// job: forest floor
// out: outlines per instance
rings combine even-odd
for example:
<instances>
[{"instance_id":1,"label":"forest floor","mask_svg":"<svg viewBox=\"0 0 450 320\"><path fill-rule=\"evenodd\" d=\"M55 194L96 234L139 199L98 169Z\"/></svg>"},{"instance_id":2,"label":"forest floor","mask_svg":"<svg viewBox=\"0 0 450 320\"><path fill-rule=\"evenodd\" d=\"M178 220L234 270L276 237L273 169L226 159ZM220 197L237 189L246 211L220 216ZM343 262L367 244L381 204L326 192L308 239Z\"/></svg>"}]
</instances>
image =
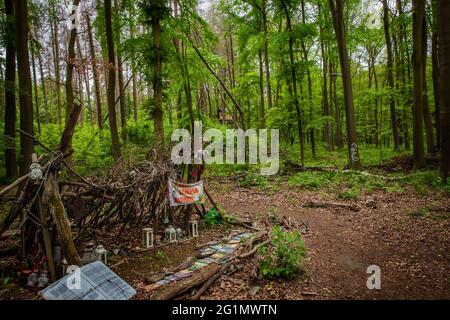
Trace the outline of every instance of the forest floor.
<instances>
[{"instance_id":1,"label":"forest floor","mask_svg":"<svg viewBox=\"0 0 450 320\"><path fill-rule=\"evenodd\" d=\"M307 250L302 273L290 280L266 280L254 274L257 256L241 261L238 270L229 277L217 280L201 298L206 299L450 299L450 198L443 192L418 192L412 187L367 189L359 184L351 185L352 191L356 188L358 192L342 199L343 190L348 190L349 184L339 185L317 184L313 189L296 186L290 182L293 176L283 176L262 182L256 179L254 184L230 178L207 178L206 182L212 196L224 212L257 220L269 214L288 217L298 222L305 230L303 237ZM110 256L110 266L124 260L123 264L111 268L138 291L135 300L148 299L151 293L145 291L145 286L182 263L188 258L194 256L196 245L220 238L237 228L228 224L207 228L202 226L199 239L189 241L179 244L165 246L152 252L132 253L133 248L140 245L140 230L128 233L123 240L106 235L103 242L108 250L121 246L122 254ZM40 299L37 293L12 283L0 287L0 299ZM367 290L366 282L369 275L366 268L372 264L381 268L381 290ZM355 211L347 208L309 208L304 205L311 201L345 203L359 210ZM303 183L307 176L302 176Z\"/></svg>"},{"instance_id":2,"label":"forest floor","mask_svg":"<svg viewBox=\"0 0 450 320\"><path fill-rule=\"evenodd\" d=\"M338 202L343 203L342 199L338 199L339 190L327 190L309 191L294 188L281 181L275 190L261 190L257 188L238 188L229 183L213 185L215 200L222 204L226 211L245 216L258 216L273 213L289 217L309 227L303 238L308 251L308 257L304 267L305 274L289 281L270 281L257 278L248 280L248 272L244 269L233 276L247 282L249 286L259 287L258 293L251 295L248 290L228 289L219 282L209 290L207 298L222 299L450 299L450 200L448 196L435 193L419 196L412 190L404 191L401 195L378 190L344 202L360 209L356 212L343 208L306 208L302 206L309 201ZM366 282L370 274L366 274L369 265L378 265L381 270L381 290L367 290ZM431 203L434 209L428 211Z\"/></svg>"}]
</instances>

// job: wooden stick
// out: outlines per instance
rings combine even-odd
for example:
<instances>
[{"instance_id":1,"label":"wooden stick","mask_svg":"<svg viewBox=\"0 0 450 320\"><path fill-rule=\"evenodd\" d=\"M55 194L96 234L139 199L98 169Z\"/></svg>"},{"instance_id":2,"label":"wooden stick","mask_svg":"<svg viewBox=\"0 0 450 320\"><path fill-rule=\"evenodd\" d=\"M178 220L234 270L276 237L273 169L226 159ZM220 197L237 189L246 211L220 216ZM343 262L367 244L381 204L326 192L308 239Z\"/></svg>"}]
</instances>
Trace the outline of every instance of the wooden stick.
<instances>
[{"instance_id":1,"label":"wooden stick","mask_svg":"<svg viewBox=\"0 0 450 320\"><path fill-rule=\"evenodd\" d=\"M254 247L253 249L246 253L239 255L238 257L241 259L249 257L256 253L258 249L262 246L267 245L272 240L268 239Z\"/></svg>"},{"instance_id":2,"label":"wooden stick","mask_svg":"<svg viewBox=\"0 0 450 320\"><path fill-rule=\"evenodd\" d=\"M56 279L56 275L54 262L52 249L52 245L48 227L47 224L47 215L45 210L42 204L42 196L43 195L39 194L37 200L37 209L39 212L40 219L42 224L43 237L45 250L48 261L48 265L50 274L50 281L55 283Z\"/></svg>"},{"instance_id":3,"label":"wooden stick","mask_svg":"<svg viewBox=\"0 0 450 320\"><path fill-rule=\"evenodd\" d=\"M228 267L229 265L229 263L225 264L224 264L217 273L213 275L210 279L205 282L202 286L195 294L191 299L192 300L198 300L203 293L207 291L210 286L218 279L222 276Z\"/></svg>"}]
</instances>

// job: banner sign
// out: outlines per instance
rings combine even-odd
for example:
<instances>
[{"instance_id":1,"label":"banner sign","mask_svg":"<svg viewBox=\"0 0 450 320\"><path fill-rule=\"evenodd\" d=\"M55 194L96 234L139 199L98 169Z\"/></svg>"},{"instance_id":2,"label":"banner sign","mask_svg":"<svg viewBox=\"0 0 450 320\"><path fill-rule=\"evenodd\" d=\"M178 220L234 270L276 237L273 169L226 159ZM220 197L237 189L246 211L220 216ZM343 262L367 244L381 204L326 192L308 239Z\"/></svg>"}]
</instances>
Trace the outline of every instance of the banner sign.
<instances>
[{"instance_id":1,"label":"banner sign","mask_svg":"<svg viewBox=\"0 0 450 320\"><path fill-rule=\"evenodd\" d=\"M169 189L169 194L170 206L178 206L194 204L200 204L204 202L204 195L203 180L196 183L188 184L182 183L169 179L168 183Z\"/></svg>"}]
</instances>

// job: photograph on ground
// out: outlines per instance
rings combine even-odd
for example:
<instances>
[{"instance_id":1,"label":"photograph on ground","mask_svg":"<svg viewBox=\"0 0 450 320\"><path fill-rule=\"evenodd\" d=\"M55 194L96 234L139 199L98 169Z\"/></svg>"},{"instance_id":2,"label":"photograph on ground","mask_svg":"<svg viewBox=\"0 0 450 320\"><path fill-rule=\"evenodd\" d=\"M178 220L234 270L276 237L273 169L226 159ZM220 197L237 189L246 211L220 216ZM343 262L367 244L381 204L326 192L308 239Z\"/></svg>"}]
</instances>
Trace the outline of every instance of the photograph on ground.
<instances>
[{"instance_id":1,"label":"photograph on ground","mask_svg":"<svg viewBox=\"0 0 450 320\"><path fill-rule=\"evenodd\" d=\"M261 304L268 300L450 300L450 0L0 0L0 272L0 300L232 300L259 301L266 314L276 314L276 304ZM225 312L255 314L261 310L232 308ZM192 313L181 304L171 314Z\"/></svg>"}]
</instances>

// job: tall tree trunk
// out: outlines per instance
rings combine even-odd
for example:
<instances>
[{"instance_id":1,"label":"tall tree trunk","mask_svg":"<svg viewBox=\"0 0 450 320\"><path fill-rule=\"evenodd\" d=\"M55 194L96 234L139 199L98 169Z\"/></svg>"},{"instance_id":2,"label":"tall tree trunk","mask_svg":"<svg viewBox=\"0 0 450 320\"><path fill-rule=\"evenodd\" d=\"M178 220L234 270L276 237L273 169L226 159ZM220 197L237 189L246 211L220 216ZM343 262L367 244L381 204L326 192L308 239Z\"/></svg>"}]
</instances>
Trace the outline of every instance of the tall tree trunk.
<instances>
[{"instance_id":1,"label":"tall tree trunk","mask_svg":"<svg viewBox=\"0 0 450 320\"><path fill-rule=\"evenodd\" d=\"M267 0L262 0L262 18L264 37L264 60L266 79L267 100L268 104L268 109L272 109L272 92L270 80L270 65L269 61L268 44L268 34L267 11Z\"/></svg>"},{"instance_id":2,"label":"tall tree trunk","mask_svg":"<svg viewBox=\"0 0 450 320\"><path fill-rule=\"evenodd\" d=\"M400 74L401 87L400 89L402 100L402 123L403 137L405 150L410 150L409 123L409 117L408 102L410 98L406 96L406 69L410 70L409 69L409 59L406 58L405 47L405 42L406 34L405 29L405 25L400 19L399 28L399 37L398 35L399 53L400 57L399 58L398 71ZM396 4L398 15L402 20L403 17L403 8L401 0L397 0Z\"/></svg>"},{"instance_id":3,"label":"tall tree trunk","mask_svg":"<svg viewBox=\"0 0 450 320\"><path fill-rule=\"evenodd\" d=\"M127 108L125 88L124 79L124 75L123 61L121 55L119 51L119 45L121 42L121 30L119 26L116 29L117 53L117 61L118 83L118 87L119 101L121 120L121 130L122 140L125 141L127 140L127 130L126 126L127 120ZM118 0L114 0L114 5L116 12L120 12L121 8Z\"/></svg>"},{"instance_id":4,"label":"tall tree trunk","mask_svg":"<svg viewBox=\"0 0 450 320\"><path fill-rule=\"evenodd\" d=\"M32 88L28 49L28 36L29 32L28 23L28 8L26 0L15 0L15 38L17 57L17 61L19 84L20 121L20 126L21 130L33 136L33 113ZM31 156L34 151L34 147L30 138L21 135L20 141L21 153L20 175L24 175L29 172L29 168L32 162Z\"/></svg>"},{"instance_id":5,"label":"tall tree trunk","mask_svg":"<svg viewBox=\"0 0 450 320\"><path fill-rule=\"evenodd\" d=\"M35 60L35 56L34 52L35 48L32 47L31 50L32 71L33 77L33 83L34 99L36 114L36 119L38 131L39 135L41 132L41 124L40 115L39 100L39 96L37 78L36 65Z\"/></svg>"},{"instance_id":6,"label":"tall tree trunk","mask_svg":"<svg viewBox=\"0 0 450 320\"><path fill-rule=\"evenodd\" d=\"M425 47L423 42L424 38L425 10L425 0L413 0L413 58L414 84L414 101L413 124L413 154L414 168L419 169L424 168L426 165L424 153L423 138L423 120L424 88L423 59Z\"/></svg>"},{"instance_id":7,"label":"tall tree trunk","mask_svg":"<svg viewBox=\"0 0 450 320\"><path fill-rule=\"evenodd\" d=\"M450 123L450 53L450 2L446 0L438 0L438 29L440 76L440 127L443 129L440 131L441 151L440 171L442 179L446 180L450 174L450 131L448 127Z\"/></svg>"},{"instance_id":8,"label":"tall tree trunk","mask_svg":"<svg viewBox=\"0 0 450 320\"><path fill-rule=\"evenodd\" d=\"M387 52L387 79L389 88L391 91L389 98L390 106L391 126L393 135L394 145L394 151L399 152L400 150L400 146L398 128L397 117L395 107L394 88L393 63L392 44L390 32L390 28L389 9L387 2L387 0L383 0L383 21Z\"/></svg>"},{"instance_id":9,"label":"tall tree trunk","mask_svg":"<svg viewBox=\"0 0 450 320\"><path fill-rule=\"evenodd\" d=\"M121 119L122 138L125 142L127 139L127 130L126 126L127 120L127 109L125 93L125 89L123 73L123 66L122 59L119 55L117 58L118 64L118 70L119 96L119 100Z\"/></svg>"},{"instance_id":10,"label":"tall tree trunk","mask_svg":"<svg viewBox=\"0 0 450 320\"><path fill-rule=\"evenodd\" d=\"M93 35L91 23L89 14L90 13L86 12L85 17L86 22L88 39L90 55L92 66L94 81L94 88L96 101L97 113L97 121L99 129L102 130L103 128L102 101L101 97L100 84L100 76L97 63L95 47L94 46Z\"/></svg>"},{"instance_id":11,"label":"tall tree trunk","mask_svg":"<svg viewBox=\"0 0 450 320\"><path fill-rule=\"evenodd\" d=\"M48 124L50 119L49 120L49 115L48 104L46 87L44 74L43 69L42 59L41 52L40 53L39 49L37 53L38 57L39 68L41 83L43 98L44 105L45 119L45 123Z\"/></svg>"},{"instance_id":12,"label":"tall tree trunk","mask_svg":"<svg viewBox=\"0 0 450 320\"><path fill-rule=\"evenodd\" d=\"M74 103L73 84L73 71L75 67L75 62L76 56L75 47L77 32L77 28L75 16L77 14L76 9L79 4L80 0L74 0L72 7L72 26L69 39L67 55L66 76L66 81L65 85L66 93L66 108L65 121L66 126Z\"/></svg>"},{"instance_id":13,"label":"tall tree trunk","mask_svg":"<svg viewBox=\"0 0 450 320\"><path fill-rule=\"evenodd\" d=\"M333 20L340 60L344 90L344 98L346 118L347 137L349 161L350 168L355 169L360 169L361 167L359 152L359 148L357 140L355 122L355 113L353 103L353 96L352 83L349 60L345 38L344 19L344 0L329 0L330 8Z\"/></svg>"},{"instance_id":14,"label":"tall tree trunk","mask_svg":"<svg viewBox=\"0 0 450 320\"><path fill-rule=\"evenodd\" d=\"M83 61L82 66L81 74L82 80L85 84L86 88L86 94L89 113L89 122L91 129L94 125L94 120L91 99L91 88L90 84L89 67L87 62L89 54L88 46L86 41L84 41L84 57L83 55L81 45L78 37L77 42L77 44L79 52L78 55L79 55L81 60Z\"/></svg>"},{"instance_id":15,"label":"tall tree trunk","mask_svg":"<svg viewBox=\"0 0 450 320\"><path fill-rule=\"evenodd\" d=\"M112 147L112 153L115 161L118 161L121 156L119 139L117 126L115 104L115 97L116 79L114 70L115 62L115 54L113 37L112 22L111 4L111 0L104 0L105 20L106 39L107 45L109 67L108 78L108 92L107 96L109 117L108 117L111 135Z\"/></svg>"},{"instance_id":16,"label":"tall tree trunk","mask_svg":"<svg viewBox=\"0 0 450 320\"><path fill-rule=\"evenodd\" d=\"M153 41L153 48L154 52L153 61L153 83L154 105L153 115L154 121L154 128L155 144L158 155L161 156L164 149L164 130L163 121L162 98L162 71L161 48L161 33L160 18L161 2L157 0L150 0Z\"/></svg>"},{"instance_id":17,"label":"tall tree trunk","mask_svg":"<svg viewBox=\"0 0 450 320\"><path fill-rule=\"evenodd\" d=\"M138 119L138 102L137 83L137 79L135 70L132 67L132 81L133 89L132 87L133 97L133 102L134 120L137 121ZM130 27L130 37L133 38L134 38L134 29L131 25Z\"/></svg>"},{"instance_id":18,"label":"tall tree trunk","mask_svg":"<svg viewBox=\"0 0 450 320\"><path fill-rule=\"evenodd\" d=\"M54 67L55 75L55 80L56 84L55 84L57 100L57 113L59 129L62 130L62 112L61 89L61 81L60 58L59 39L58 16L57 5L55 5L54 10L54 16L51 20L52 41L53 49L54 61L55 69Z\"/></svg>"},{"instance_id":19,"label":"tall tree trunk","mask_svg":"<svg viewBox=\"0 0 450 320\"><path fill-rule=\"evenodd\" d=\"M261 50L258 51L259 63L259 81L260 97L259 110L260 124L260 128L264 128L266 126L265 121L265 107L264 90L264 86L263 61L262 54Z\"/></svg>"},{"instance_id":20,"label":"tall tree trunk","mask_svg":"<svg viewBox=\"0 0 450 320\"><path fill-rule=\"evenodd\" d=\"M4 0L6 19L5 29L5 34L10 36L5 37L6 54L5 79L4 88L5 86L5 132L5 162L6 178L13 178L17 176L17 165L16 158L15 137L16 113L15 91L16 73L16 48L14 42L14 0Z\"/></svg>"},{"instance_id":21,"label":"tall tree trunk","mask_svg":"<svg viewBox=\"0 0 450 320\"><path fill-rule=\"evenodd\" d=\"M287 31L289 34L288 45L289 43L289 51L290 67L292 86L292 96L297 115L298 134L299 138L300 148L300 156L301 166L304 167L304 143L303 130L302 117L299 100L297 88L297 73L295 64L294 49L293 44L294 42L292 34L292 23L288 7L284 0L283 0L282 5L286 16L287 26Z\"/></svg>"},{"instance_id":22,"label":"tall tree trunk","mask_svg":"<svg viewBox=\"0 0 450 320\"><path fill-rule=\"evenodd\" d=\"M322 24L320 22L319 26L320 36L320 44L322 63L322 78L323 83L322 92L322 99L323 113L326 118L325 122L324 131L324 136L327 150L333 151L333 144L331 136L331 130L329 118L330 116L330 110L328 98L328 83L327 79L328 75L328 64L327 57L325 52L325 48L324 29ZM320 19L324 19L321 5L319 2L318 6L318 10Z\"/></svg>"},{"instance_id":23,"label":"tall tree trunk","mask_svg":"<svg viewBox=\"0 0 450 320\"><path fill-rule=\"evenodd\" d=\"M435 142L432 120L429 104L428 93L427 76L426 72L427 64L427 52L428 48L427 41L427 33L426 14L425 14L422 33L423 39L422 61L421 65L422 69L423 85L423 100L424 98L423 107L423 116L425 127L427 147L427 153L431 154L435 153Z\"/></svg>"},{"instance_id":24,"label":"tall tree trunk","mask_svg":"<svg viewBox=\"0 0 450 320\"><path fill-rule=\"evenodd\" d=\"M432 69L433 87L435 110L436 138L436 146L439 151L441 146L440 141L440 90L440 83L439 85L440 78L439 61L438 42L437 19L437 0L433 0L433 13L432 50Z\"/></svg>"},{"instance_id":25,"label":"tall tree trunk","mask_svg":"<svg viewBox=\"0 0 450 320\"><path fill-rule=\"evenodd\" d=\"M312 107L313 103L312 102L312 85L311 72L309 66L308 55L308 51L305 42L301 37L301 43L303 54L303 58L306 65L307 80L308 88L308 104L309 116L311 123L312 121L313 114ZM315 138L315 134L314 127L311 127L310 132L309 131L312 152L312 156L315 157L316 155ZM302 21L303 25L306 25L306 19L305 4L304 0L302 0L301 3L302 17Z\"/></svg>"}]
</instances>

